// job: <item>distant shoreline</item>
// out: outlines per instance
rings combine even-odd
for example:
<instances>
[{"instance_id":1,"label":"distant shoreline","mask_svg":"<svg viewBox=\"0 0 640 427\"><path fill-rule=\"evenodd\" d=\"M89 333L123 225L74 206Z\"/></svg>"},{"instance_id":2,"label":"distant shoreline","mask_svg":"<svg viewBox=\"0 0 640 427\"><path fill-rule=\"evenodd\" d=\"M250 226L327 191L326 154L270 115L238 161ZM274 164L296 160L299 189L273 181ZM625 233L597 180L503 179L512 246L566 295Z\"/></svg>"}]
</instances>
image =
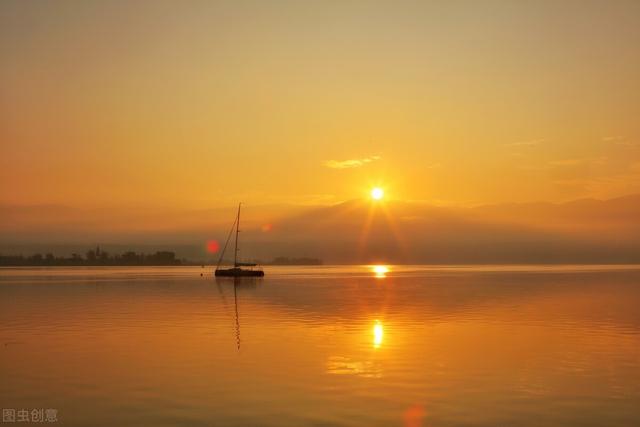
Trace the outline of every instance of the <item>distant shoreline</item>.
<instances>
[{"instance_id":1,"label":"distant shoreline","mask_svg":"<svg viewBox=\"0 0 640 427\"><path fill-rule=\"evenodd\" d=\"M152 254L138 253L131 251L112 255L98 247L94 250L88 250L84 256L75 253L70 257L57 257L50 253L44 254L38 253L26 256L22 255L0 255L0 267L67 267L132 266L193 266L213 264L213 260L203 260L197 261L177 258L173 251L158 251ZM262 265L323 265L322 260L314 258L300 258L276 257L272 261L264 262L253 260L251 261ZM225 259L222 264L230 264Z\"/></svg>"}]
</instances>

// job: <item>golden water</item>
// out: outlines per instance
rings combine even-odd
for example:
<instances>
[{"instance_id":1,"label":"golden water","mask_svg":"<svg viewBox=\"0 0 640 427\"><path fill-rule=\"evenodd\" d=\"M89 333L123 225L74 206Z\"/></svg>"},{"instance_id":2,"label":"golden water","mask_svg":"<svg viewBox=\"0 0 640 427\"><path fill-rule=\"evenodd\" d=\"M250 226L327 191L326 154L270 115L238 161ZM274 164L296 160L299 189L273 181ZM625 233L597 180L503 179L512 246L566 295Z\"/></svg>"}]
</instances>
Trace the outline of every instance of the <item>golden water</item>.
<instances>
[{"instance_id":1,"label":"golden water","mask_svg":"<svg viewBox=\"0 0 640 427\"><path fill-rule=\"evenodd\" d=\"M636 267L565 266L401 267L267 267L265 279L250 280L214 279L210 271L195 267L175 268L0 269L0 407L5 408L57 408L58 425L89 426L166 426L189 425L242 426L461 426L628 426L640 424L640 270Z\"/></svg>"}]
</instances>

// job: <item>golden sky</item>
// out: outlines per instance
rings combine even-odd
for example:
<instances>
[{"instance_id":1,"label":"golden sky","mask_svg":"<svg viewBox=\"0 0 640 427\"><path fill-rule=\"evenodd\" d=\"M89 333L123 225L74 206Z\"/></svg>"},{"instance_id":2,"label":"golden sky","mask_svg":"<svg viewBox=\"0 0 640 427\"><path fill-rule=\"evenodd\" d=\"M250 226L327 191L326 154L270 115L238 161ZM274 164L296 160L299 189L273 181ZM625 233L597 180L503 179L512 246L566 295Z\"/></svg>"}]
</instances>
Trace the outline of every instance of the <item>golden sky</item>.
<instances>
[{"instance_id":1,"label":"golden sky","mask_svg":"<svg viewBox=\"0 0 640 427\"><path fill-rule=\"evenodd\" d=\"M3 1L0 7L0 204L59 204L71 206L162 206L194 209L229 206L240 200L252 205L286 203L327 204L364 196L373 185L385 187L388 197L437 203L470 204L537 200L560 201L584 197L608 198L640 191L640 2L634 1L451 1L181 2Z\"/></svg>"}]
</instances>

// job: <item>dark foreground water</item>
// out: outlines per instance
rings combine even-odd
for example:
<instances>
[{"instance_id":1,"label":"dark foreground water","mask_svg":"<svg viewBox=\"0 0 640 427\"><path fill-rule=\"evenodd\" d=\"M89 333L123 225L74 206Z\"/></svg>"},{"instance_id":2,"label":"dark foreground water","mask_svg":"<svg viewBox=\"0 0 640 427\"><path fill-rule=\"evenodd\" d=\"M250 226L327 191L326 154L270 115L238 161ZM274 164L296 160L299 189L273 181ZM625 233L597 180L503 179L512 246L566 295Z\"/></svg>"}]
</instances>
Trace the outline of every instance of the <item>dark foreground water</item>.
<instances>
[{"instance_id":1,"label":"dark foreground water","mask_svg":"<svg viewBox=\"0 0 640 427\"><path fill-rule=\"evenodd\" d=\"M91 426L343 426L640 426L640 269L633 267L459 267L455 268L389 267L390 271L363 267L271 268L264 279L251 281L215 280L208 270L185 268L0 269L0 403L7 426L12 415L23 419L56 418L58 425Z\"/></svg>"}]
</instances>

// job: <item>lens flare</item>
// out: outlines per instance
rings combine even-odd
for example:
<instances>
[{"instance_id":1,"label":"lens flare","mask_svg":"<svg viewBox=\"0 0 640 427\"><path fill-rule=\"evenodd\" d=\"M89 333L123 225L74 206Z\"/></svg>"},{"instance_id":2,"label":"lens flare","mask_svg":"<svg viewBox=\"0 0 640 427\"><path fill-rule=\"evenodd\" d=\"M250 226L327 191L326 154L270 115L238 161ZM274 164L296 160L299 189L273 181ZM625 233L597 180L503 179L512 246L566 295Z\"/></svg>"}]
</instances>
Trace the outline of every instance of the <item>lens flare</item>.
<instances>
[{"instance_id":1,"label":"lens flare","mask_svg":"<svg viewBox=\"0 0 640 427\"><path fill-rule=\"evenodd\" d=\"M414 404L406 409L403 414L404 422L404 427L419 427L423 425L423 420L427 414L424 406L419 404Z\"/></svg>"},{"instance_id":2,"label":"lens flare","mask_svg":"<svg viewBox=\"0 0 640 427\"><path fill-rule=\"evenodd\" d=\"M207 252L211 253L215 253L219 251L220 247L219 243L215 240L209 240L206 245Z\"/></svg>"}]
</instances>

